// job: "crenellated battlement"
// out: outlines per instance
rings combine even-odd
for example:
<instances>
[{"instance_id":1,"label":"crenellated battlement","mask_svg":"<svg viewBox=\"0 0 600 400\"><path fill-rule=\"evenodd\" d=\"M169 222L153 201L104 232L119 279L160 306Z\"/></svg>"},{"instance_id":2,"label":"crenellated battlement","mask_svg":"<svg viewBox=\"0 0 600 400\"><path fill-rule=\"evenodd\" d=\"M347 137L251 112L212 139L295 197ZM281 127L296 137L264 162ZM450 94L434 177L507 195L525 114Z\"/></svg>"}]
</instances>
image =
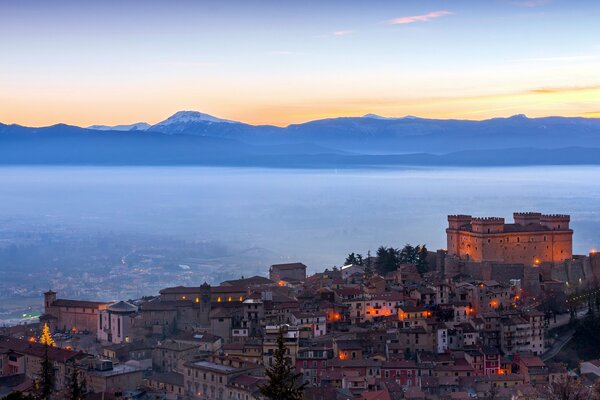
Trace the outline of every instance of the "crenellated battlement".
<instances>
[{"instance_id":1,"label":"crenellated battlement","mask_svg":"<svg viewBox=\"0 0 600 400\"><path fill-rule=\"evenodd\" d=\"M543 214L539 212L513 212L514 223L505 223L505 219L501 217L472 217L468 215L448 215L449 226L447 233L448 254L466 258L473 261L492 261L533 265L542 262L561 262L572 257L572 236L573 232L569 227L570 216L565 214Z\"/></svg>"},{"instance_id":2,"label":"crenellated battlement","mask_svg":"<svg viewBox=\"0 0 600 400\"><path fill-rule=\"evenodd\" d=\"M471 221L472 217L471 215L467 215L458 214L454 215L448 215L448 220L466 220Z\"/></svg>"},{"instance_id":3,"label":"crenellated battlement","mask_svg":"<svg viewBox=\"0 0 600 400\"><path fill-rule=\"evenodd\" d=\"M472 218L472 223L492 224L503 223L504 223L505 219L501 217L476 217Z\"/></svg>"},{"instance_id":4,"label":"crenellated battlement","mask_svg":"<svg viewBox=\"0 0 600 400\"><path fill-rule=\"evenodd\" d=\"M520 225L527 226L525 225L535 224L539 225L543 213L535 212L516 212L512 214L515 223Z\"/></svg>"},{"instance_id":5,"label":"crenellated battlement","mask_svg":"<svg viewBox=\"0 0 600 400\"><path fill-rule=\"evenodd\" d=\"M570 222L570 215L564 214L544 214L540 216L542 219L551 220L549 219L564 220L569 220Z\"/></svg>"}]
</instances>

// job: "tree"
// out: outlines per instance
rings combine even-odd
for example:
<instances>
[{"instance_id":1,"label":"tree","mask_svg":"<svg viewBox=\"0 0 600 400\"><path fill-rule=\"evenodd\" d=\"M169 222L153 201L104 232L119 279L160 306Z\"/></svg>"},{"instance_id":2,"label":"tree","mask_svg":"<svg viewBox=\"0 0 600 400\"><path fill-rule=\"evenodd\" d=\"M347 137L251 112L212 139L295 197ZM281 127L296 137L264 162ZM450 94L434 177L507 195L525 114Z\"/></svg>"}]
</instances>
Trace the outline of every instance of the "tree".
<instances>
[{"instance_id":1,"label":"tree","mask_svg":"<svg viewBox=\"0 0 600 400\"><path fill-rule=\"evenodd\" d=\"M52 393L54 385L54 368L49 358L48 351L49 345L44 345L44 357L42 361L39 385L40 399L49 399Z\"/></svg>"},{"instance_id":2,"label":"tree","mask_svg":"<svg viewBox=\"0 0 600 400\"><path fill-rule=\"evenodd\" d=\"M416 264L417 260L417 248L416 248L409 244L406 244L402 249L399 254L399 262L405 264Z\"/></svg>"},{"instance_id":3,"label":"tree","mask_svg":"<svg viewBox=\"0 0 600 400\"><path fill-rule=\"evenodd\" d=\"M356 254L353 252L347 256L345 260L344 265L351 265L349 264L362 266L364 262L363 257L361 254Z\"/></svg>"},{"instance_id":4,"label":"tree","mask_svg":"<svg viewBox=\"0 0 600 400\"><path fill-rule=\"evenodd\" d=\"M429 268L428 261L427 262L428 251L425 244L423 244L416 247L416 262L417 270L421 275L426 272L428 272Z\"/></svg>"},{"instance_id":5,"label":"tree","mask_svg":"<svg viewBox=\"0 0 600 400\"><path fill-rule=\"evenodd\" d=\"M71 377L70 388L70 399L73 400L81 400L82 398L82 386L79 382L77 370L75 366L73 366L73 372Z\"/></svg>"},{"instance_id":6,"label":"tree","mask_svg":"<svg viewBox=\"0 0 600 400\"><path fill-rule=\"evenodd\" d=\"M277 348L274 353L274 364L266 370L266 376L269 380L266 384L259 387L261 394L271 400L302 400L304 390L306 383L298 386L297 381L301 374L296 374L290 360L286 355L286 349L283 336L283 330L280 329L277 340Z\"/></svg>"},{"instance_id":7,"label":"tree","mask_svg":"<svg viewBox=\"0 0 600 400\"><path fill-rule=\"evenodd\" d=\"M384 275L388 273L396 270L399 262L399 250L392 247L388 247L380 246L377 251L376 256L377 257L376 262L375 268L379 274Z\"/></svg>"},{"instance_id":8,"label":"tree","mask_svg":"<svg viewBox=\"0 0 600 400\"><path fill-rule=\"evenodd\" d=\"M544 399L551 400L589 400L592 394L591 390L582 384L581 381L568 377L567 378L551 383L544 388L540 394Z\"/></svg>"},{"instance_id":9,"label":"tree","mask_svg":"<svg viewBox=\"0 0 600 400\"><path fill-rule=\"evenodd\" d=\"M370 249L369 251L368 249L366 261L364 263L364 275L366 279L370 278L373 274L373 268Z\"/></svg>"},{"instance_id":10,"label":"tree","mask_svg":"<svg viewBox=\"0 0 600 400\"><path fill-rule=\"evenodd\" d=\"M48 346L55 346L55 342L51 335L49 327L47 323L44 323L43 328L42 334L40 339L40 343L45 345Z\"/></svg>"}]
</instances>

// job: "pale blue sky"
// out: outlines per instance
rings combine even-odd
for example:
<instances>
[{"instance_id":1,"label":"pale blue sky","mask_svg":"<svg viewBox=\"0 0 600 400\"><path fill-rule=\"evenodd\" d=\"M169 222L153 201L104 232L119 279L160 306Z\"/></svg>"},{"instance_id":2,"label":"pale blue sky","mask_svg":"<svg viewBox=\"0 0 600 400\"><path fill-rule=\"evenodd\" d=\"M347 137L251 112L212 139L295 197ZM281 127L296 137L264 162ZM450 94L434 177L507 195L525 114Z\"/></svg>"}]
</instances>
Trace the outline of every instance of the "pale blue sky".
<instances>
[{"instance_id":1,"label":"pale blue sky","mask_svg":"<svg viewBox=\"0 0 600 400\"><path fill-rule=\"evenodd\" d=\"M126 1L2 1L0 5L0 122L43 125L61 122L83 125L98 123L156 122L181 109L193 109L252 123L284 124L337 115L359 115L369 112L398 116L412 114L428 117L479 119L521 113L533 116L560 115L600 116L600 2L551 0L395 1Z\"/></svg>"}]
</instances>

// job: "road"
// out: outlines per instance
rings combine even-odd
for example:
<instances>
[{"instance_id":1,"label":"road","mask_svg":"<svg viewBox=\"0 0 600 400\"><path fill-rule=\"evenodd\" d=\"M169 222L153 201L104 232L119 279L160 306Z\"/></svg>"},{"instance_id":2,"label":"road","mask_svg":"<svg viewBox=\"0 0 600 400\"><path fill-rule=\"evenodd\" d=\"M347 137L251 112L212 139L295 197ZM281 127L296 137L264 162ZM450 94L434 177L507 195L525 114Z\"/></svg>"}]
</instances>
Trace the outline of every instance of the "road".
<instances>
[{"instance_id":1,"label":"road","mask_svg":"<svg viewBox=\"0 0 600 400\"><path fill-rule=\"evenodd\" d=\"M572 339L576 329L570 329L559 336L554 343L541 357L544 362L551 359L557 355L568 342Z\"/></svg>"},{"instance_id":2,"label":"road","mask_svg":"<svg viewBox=\"0 0 600 400\"><path fill-rule=\"evenodd\" d=\"M561 334L555 341L553 345L541 356L542 360L545 361L549 360L556 356L568 342L572 339L576 329L569 329ZM556 324L552 319L548 326L548 330L562 326L567 325L570 320L570 313L558 315L556 319ZM576 313L576 319L580 319L584 317L588 312L587 308L582 310L581 310Z\"/></svg>"}]
</instances>

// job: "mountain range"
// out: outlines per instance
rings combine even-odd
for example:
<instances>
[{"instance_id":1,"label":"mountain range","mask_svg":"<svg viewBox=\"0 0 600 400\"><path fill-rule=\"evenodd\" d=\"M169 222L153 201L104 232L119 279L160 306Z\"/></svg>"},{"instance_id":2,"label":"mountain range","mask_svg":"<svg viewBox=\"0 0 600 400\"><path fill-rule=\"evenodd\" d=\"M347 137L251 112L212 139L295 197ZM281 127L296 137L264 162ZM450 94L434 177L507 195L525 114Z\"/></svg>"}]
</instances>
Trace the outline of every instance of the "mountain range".
<instances>
[{"instance_id":1,"label":"mountain range","mask_svg":"<svg viewBox=\"0 0 600 400\"><path fill-rule=\"evenodd\" d=\"M343 117L317 120L285 127L249 124L220 118L194 111L180 111L165 120L153 125L142 122L116 126L94 125L86 128L61 124L39 128L0 124L0 164L135 165L196 165L328 168L398 165L555 165L600 164L600 119L572 117L529 118L523 115L479 121L429 119L414 117L389 118L371 114L360 117Z\"/></svg>"}]
</instances>

